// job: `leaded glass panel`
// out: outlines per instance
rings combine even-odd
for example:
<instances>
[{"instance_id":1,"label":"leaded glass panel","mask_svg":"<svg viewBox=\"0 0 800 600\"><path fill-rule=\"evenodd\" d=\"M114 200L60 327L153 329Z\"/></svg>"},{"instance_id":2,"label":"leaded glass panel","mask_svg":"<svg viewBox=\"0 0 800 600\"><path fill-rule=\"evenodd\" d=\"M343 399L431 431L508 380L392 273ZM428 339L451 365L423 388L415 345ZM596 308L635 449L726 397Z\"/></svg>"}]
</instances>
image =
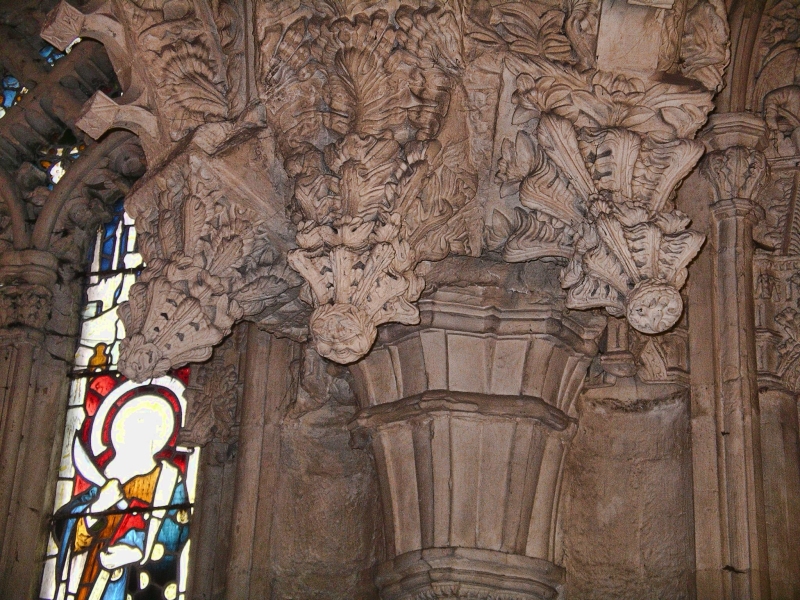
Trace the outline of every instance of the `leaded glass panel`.
<instances>
[{"instance_id":1,"label":"leaded glass panel","mask_svg":"<svg viewBox=\"0 0 800 600\"><path fill-rule=\"evenodd\" d=\"M123 328L115 310L126 298L142 262L136 248L136 234L132 221L119 204L112 220L100 228L90 252L82 327L71 388L64 441L61 454L54 512L40 597L44 600L183 600L186 590L189 544L189 523L192 515L199 449L178 446L178 432L184 421L186 408L183 393L188 380L188 367L138 385L116 371Z\"/></svg>"}]
</instances>

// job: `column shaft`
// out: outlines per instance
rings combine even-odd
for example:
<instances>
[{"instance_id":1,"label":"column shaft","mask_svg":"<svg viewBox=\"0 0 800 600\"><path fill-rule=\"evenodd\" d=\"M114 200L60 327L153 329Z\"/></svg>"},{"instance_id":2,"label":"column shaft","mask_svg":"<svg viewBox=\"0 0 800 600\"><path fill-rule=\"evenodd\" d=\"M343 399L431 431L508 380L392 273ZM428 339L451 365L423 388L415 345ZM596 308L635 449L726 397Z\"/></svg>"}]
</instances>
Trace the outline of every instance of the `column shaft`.
<instances>
[{"instance_id":1,"label":"column shaft","mask_svg":"<svg viewBox=\"0 0 800 600\"><path fill-rule=\"evenodd\" d=\"M755 329L753 299L753 249L752 228L756 213L752 201L744 199L723 199L712 206L715 253L714 322L718 341L716 369L718 388L716 409L720 444L718 448L720 465L721 513L726 576L724 580L726 597L739 598L765 599L770 597L767 552L755 344Z\"/></svg>"}]
</instances>

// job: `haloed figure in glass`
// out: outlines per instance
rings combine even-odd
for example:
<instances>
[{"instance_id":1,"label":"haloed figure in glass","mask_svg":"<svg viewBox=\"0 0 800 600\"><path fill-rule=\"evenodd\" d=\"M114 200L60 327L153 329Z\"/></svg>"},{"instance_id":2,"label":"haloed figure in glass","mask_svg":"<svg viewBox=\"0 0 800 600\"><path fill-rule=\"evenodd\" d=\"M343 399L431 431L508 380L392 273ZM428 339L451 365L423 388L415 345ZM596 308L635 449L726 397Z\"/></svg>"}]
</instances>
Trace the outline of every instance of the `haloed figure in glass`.
<instances>
[{"instance_id":1,"label":"haloed figure in glass","mask_svg":"<svg viewBox=\"0 0 800 600\"><path fill-rule=\"evenodd\" d=\"M144 389L122 398L107 409L105 415L98 414L83 432L75 436L72 451L76 472L87 485L55 514L54 536L59 546L56 564L57 600L125 600L129 597L142 598L176 597L176 590L161 587L175 579L180 552L188 537L188 498L182 468L169 459L170 447L174 448L178 424L175 407L167 398ZM90 449L100 437L107 449L94 459Z\"/></svg>"}]
</instances>

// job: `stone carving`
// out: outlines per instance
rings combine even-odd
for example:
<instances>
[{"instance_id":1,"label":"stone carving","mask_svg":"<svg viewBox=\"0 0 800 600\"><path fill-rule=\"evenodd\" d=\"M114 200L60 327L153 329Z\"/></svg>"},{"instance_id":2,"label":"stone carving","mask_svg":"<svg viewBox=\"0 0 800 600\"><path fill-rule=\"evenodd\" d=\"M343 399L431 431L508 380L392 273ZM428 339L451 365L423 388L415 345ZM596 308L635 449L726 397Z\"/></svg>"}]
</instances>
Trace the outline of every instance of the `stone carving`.
<instances>
[{"instance_id":1,"label":"stone carving","mask_svg":"<svg viewBox=\"0 0 800 600\"><path fill-rule=\"evenodd\" d=\"M706 2L697 2L686 16L681 43L680 70L683 75L699 81L709 90L718 91L723 87L723 73L730 59L730 49L727 42L729 33L725 3L720 0L710 0Z\"/></svg>"},{"instance_id":2,"label":"stone carving","mask_svg":"<svg viewBox=\"0 0 800 600\"><path fill-rule=\"evenodd\" d=\"M718 151L708 154L701 165L701 170L704 175L713 185L717 201L727 199L754 199L764 183L767 167L766 157L759 151L741 146L735 146L722 151Z\"/></svg>"},{"instance_id":3,"label":"stone carving","mask_svg":"<svg viewBox=\"0 0 800 600\"><path fill-rule=\"evenodd\" d=\"M176 1L160 2L127 2L121 5L104 4L86 15L63 1L50 14L41 36L62 51L78 37L96 38L106 47L124 92L121 105L99 91L87 106L78 124L93 137L98 137L110 128L127 128L139 136L150 165L154 165L168 155L176 142L202 125L212 129L230 117L238 116L231 112L232 105L240 106L242 102L229 102L227 94L240 91L239 81L229 78L246 76L241 67L241 36L237 34L231 3L198 4ZM151 83L153 72L159 74L158 86Z\"/></svg>"},{"instance_id":4,"label":"stone carving","mask_svg":"<svg viewBox=\"0 0 800 600\"><path fill-rule=\"evenodd\" d=\"M777 386L795 392L800 391L800 274L800 262L796 256L779 256L764 254L759 254L754 262L754 290L757 345L757 361L760 381L767 385Z\"/></svg>"},{"instance_id":5,"label":"stone carving","mask_svg":"<svg viewBox=\"0 0 800 600\"><path fill-rule=\"evenodd\" d=\"M778 354L779 360L777 374L788 386L790 390L796 392L800 391L800 312L794 308L788 307L775 315L775 321L781 329L782 341L778 347Z\"/></svg>"},{"instance_id":6,"label":"stone carving","mask_svg":"<svg viewBox=\"0 0 800 600\"><path fill-rule=\"evenodd\" d=\"M44 327L50 317L52 293L47 287L41 285L27 284L7 285L0 286L0 328L6 328L10 326L19 325L40 330Z\"/></svg>"},{"instance_id":7,"label":"stone carving","mask_svg":"<svg viewBox=\"0 0 800 600\"><path fill-rule=\"evenodd\" d=\"M561 277L571 308L605 307L643 332L658 333L672 326L683 310L678 289L703 239L687 229L688 220L670 206L670 194L701 154L701 146L689 139L704 121L727 60L726 27L718 0L695 2L683 29L684 3L647 2L662 16L669 34L664 67L697 80L706 88L615 76L595 69L600 9L597 0L570 0L562 10L513 2L467 9L398 7L366 9L361 3L316 3L313 7L263 6L247 14L235 3L134 2L102 5L86 15L62 2L51 15L42 35L60 48L82 35L104 42L124 88L123 101L95 94L78 123L94 137L114 127L131 129L140 137L151 171L171 172L178 144L188 144L225 163L228 150L270 128L292 186L290 209L297 249L286 246L290 227L281 221L279 242L267 262L280 272L283 255L308 284L302 297L314 308L308 327L318 353L341 363L355 362L369 350L382 323L417 323L419 313L413 304L425 286L417 265L455 254L478 256L483 248L483 224L469 128L490 117L470 114L468 70L475 60L491 53L517 75L518 141L504 144L500 177L506 190L519 185L520 205L513 220L497 214L492 239L501 241L508 261L553 256L570 260ZM147 267L123 317L130 326L121 364L133 378L144 378L186 361L203 359L235 322L294 299L289 275L254 271L244 261L250 241L228 247L228 239L214 238L201 251L181 248L164 215L180 216L176 234L191 221L184 204L167 207L173 183L138 191L137 210L162 240L146 251ZM220 205L204 190L192 190L194 217L216 215ZM230 192L231 241L253 216L233 217L242 201L237 190ZM171 293L174 308L153 304ZM150 81L153 72L164 73L158 86ZM293 318L301 312L294 305L284 311Z\"/></svg>"},{"instance_id":8,"label":"stone carving","mask_svg":"<svg viewBox=\"0 0 800 600\"><path fill-rule=\"evenodd\" d=\"M774 90L764 97L764 117L775 153L779 156L795 156L800 154L800 86L792 85Z\"/></svg>"},{"instance_id":9,"label":"stone carving","mask_svg":"<svg viewBox=\"0 0 800 600\"><path fill-rule=\"evenodd\" d=\"M480 221L470 214L478 183L469 160L461 78L465 64L460 31L453 13L442 10L413 10L403 7L391 16L385 11L357 15L351 19L327 19L320 24L303 17L279 31L266 32L262 40L261 83L270 121L276 129L287 172L294 180L294 220L298 222L297 249L291 252L289 262L308 281L314 310L309 328L319 354L343 364L362 358L373 344L378 325L388 322L417 323L419 311L411 304L421 293L425 282L414 272L419 261L443 259L448 253L480 253Z\"/></svg>"},{"instance_id":10,"label":"stone carving","mask_svg":"<svg viewBox=\"0 0 800 600\"><path fill-rule=\"evenodd\" d=\"M287 266L283 255L275 251L276 240L263 215L230 202L227 195L233 174L220 171L213 161L198 155L185 155L182 161L176 161L150 179L127 199L126 208L135 221L139 235L140 250L148 267L130 291L129 302L118 309L128 334L121 345L120 368L129 378L139 381L163 374L170 368L207 359L211 354L211 348L226 336L235 322L245 317L267 323L282 309L288 325L291 321L292 302L298 295L298 278ZM290 327L284 333L297 335Z\"/></svg>"},{"instance_id":11,"label":"stone carving","mask_svg":"<svg viewBox=\"0 0 800 600\"><path fill-rule=\"evenodd\" d=\"M505 197L518 192L521 207L516 208L514 222L497 212L493 217L493 238L500 241L505 259L515 261L551 256L569 259L561 275L562 286L568 289L567 305L572 308L605 307L612 316L626 316L633 327L645 333L660 333L673 326L683 312L679 291L687 277L686 267L703 243L703 235L687 230L689 219L671 206L670 197L675 187L695 165L703 151L701 143L686 139L699 128L711 106L709 93L662 83L648 86L636 79L614 78L604 72L583 73L531 59L530 70L517 76L515 121L522 127L514 142L504 141L498 175Z\"/></svg>"},{"instance_id":12,"label":"stone carving","mask_svg":"<svg viewBox=\"0 0 800 600\"><path fill-rule=\"evenodd\" d=\"M226 443L234 441L238 435L238 426L237 413L240 395L240 385L237 364L243 344L240 336L236 332L215 350L212 360L197 369L197 376L187 389L187 399L189 403L186 426L180 432L180 442L203 446L213 441Z\"/></svg>"},{"instance_id":13,"label":"stone carving","mask_svg":"<svg viewBox=\"0 0 800 600\"><path fill-rule=\"evenodd\" d=\"M757 50L753 58L757 68L756 80L750 84L751 99L750 103L754 110L760 110L764 96L773 90L796 83L795 78L796 63L800 55L800 7L791 0L779 0L767 8L761 17Z\"/></svg>"}]
</instances>

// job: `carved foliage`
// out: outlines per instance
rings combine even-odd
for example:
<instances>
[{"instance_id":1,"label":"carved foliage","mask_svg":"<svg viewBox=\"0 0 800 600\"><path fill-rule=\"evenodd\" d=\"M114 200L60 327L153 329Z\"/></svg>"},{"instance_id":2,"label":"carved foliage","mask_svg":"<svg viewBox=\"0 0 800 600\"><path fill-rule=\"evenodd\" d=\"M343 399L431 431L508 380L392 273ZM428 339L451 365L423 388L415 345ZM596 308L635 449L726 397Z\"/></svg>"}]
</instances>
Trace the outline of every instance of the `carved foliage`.
<instances>
[{"instance_id":1,"label":"carved foliage","mask_svg":"<svg viewBox=\"0 0 800 600\"><path fill-rule=\"evenodd\" d=\"M290 263L308 282L315 311L310 328L319 353L344 364L358 359L372 347L378 325L386 322L417 323L418 311L411 305L425 286L414 270L421 260L439 260L451 252L480 253L480 230L469 216L478 183L469 163L461 77L464 67L461 36L454 14L438 9L416 11L401 6L391 17L384 10L352 18L300 19L283 29L269 30L263 35L260 77L270 122L276 127L287 171L294 180L294 204L298 249L290 253Z\"/></svg>"},{"instance_id":2,"label":"carved foliage","mask_svg":"<svg viewBox=\"0 0 800 600\"><path fill-rule=\"evenodd\" d=\"M647 85L636 79L612 78L604 73L585 74L533 60L536 72L520 74L517 81L515 122L522 127L514 143L505 140L498 175L505 196L518 192L520 204L514 222L498 215L494 216L494 239L503 241L503 253L506 260L524 260L547 255L570 259L561 276L562 286L568 289L567 305L573 308L605 307L612 316L626 316L633 327L644 333L661 333L676 323L683 309L679 291L686 279L686 267L703 243L703 236L687 229L690 219L671 207L670 198L676 185L692 169L702 153L702 144L684 138L694 133L710 109L710 94L664 84Z\"/></svg>"},{"instance_id":3,"label":"carved foliage","mask_svg":"<svg viewBox=\"0 0 800 600\"><path fill-rule=\"evenodd\" d=\"M237 367L240 353L243 345L240 340L243 336L234 333L228 340L215 350L213 358L207 363L197 368L197 376L187 389L188 406L186 427L181 430L181 442L204 446L210 442L230 442L236 440L238 424L237 413L240 394L240 385Z\"/></svg>"},{"instance_id":4,"label":"carved foliage","mask_svg":"<svg viewBox=\"0 0 800 600\"><path fill-rule=\"evenodd\" d=\"M763 184L767 170L767 162L765 156L759 151L741 146L735 146L722 151L713 152L706 156L701 166L702 172L714 187L716 200L731 199L754 199Z\"/></svg>"},{"instance_id":5,"label":"carved foliage","mask_svg":"<svg viewBox=\"0 0 800 600\"><path fill-rule=\"evenodd\" d=\"M297 277L285 264L285 259L271 250L267 226L262 216L229 201L226 194L227 188L201 157L189 156L187 160L172 164L154 177L127 201L126 207L136 222L141 252L147 265L139 281L131 287L129 302L119 308L128 335L121 346L120 369L130 378L138 381L165 373L169 368L207 359L213 346L229 333L233 324L244 317L262 316L280 309L296 296ZM158 205L151 203L152 196L158 199Z\"/></svg>"},{"instance_id":6,"label":"carved foliage","mask_svg":"<svg viewBox=\"0 0 800 600\"><path fill-rule=\"evenodd\" d=\"M43 329L51 314L52 291L45 286L32 284L13 284L0 286L0 329L19 325L39 330Z\"/></svg>"}]
</instances>

